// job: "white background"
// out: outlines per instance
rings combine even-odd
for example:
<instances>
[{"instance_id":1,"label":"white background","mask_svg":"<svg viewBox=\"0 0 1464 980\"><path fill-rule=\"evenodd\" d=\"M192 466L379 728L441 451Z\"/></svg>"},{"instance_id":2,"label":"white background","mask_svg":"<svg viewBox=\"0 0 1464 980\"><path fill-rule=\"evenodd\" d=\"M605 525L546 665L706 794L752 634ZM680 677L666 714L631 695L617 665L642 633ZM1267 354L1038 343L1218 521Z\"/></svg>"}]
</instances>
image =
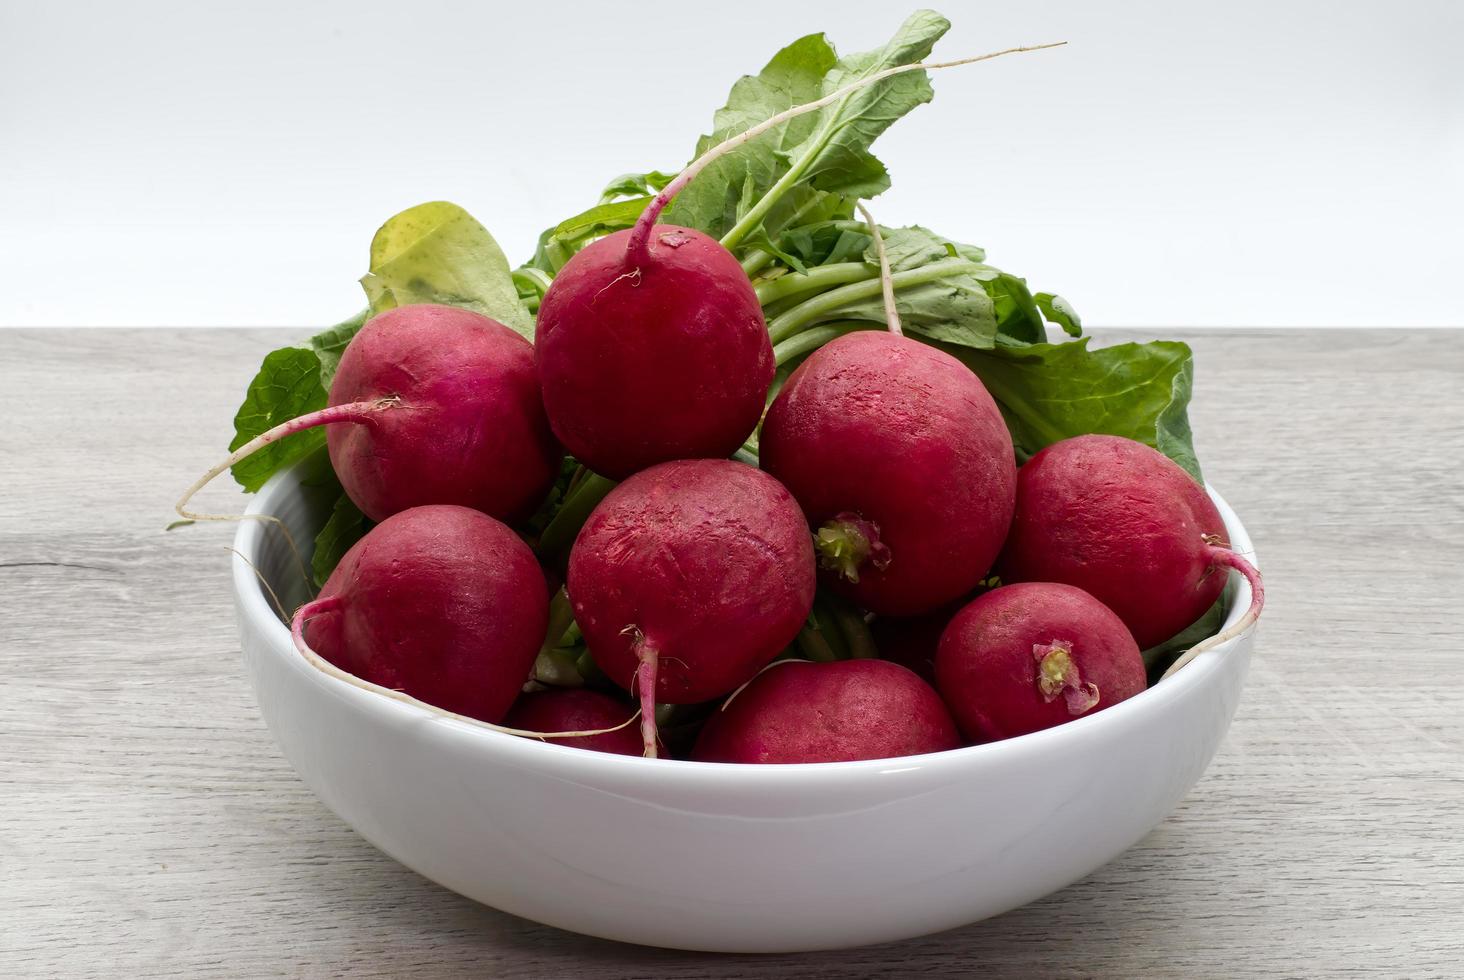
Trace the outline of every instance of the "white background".
<instances>
[{"instance_id":1,"label":"white background","mask_svg":"<svg viewBox=\"0 0 1464 980\"><path fill-rule=\"evenodd\" d=\"M369 238L383 219L406 206L438 197L462 203L492 230L515 262L527 256L540 229L591 204L605 180L626 170L678 167L739 73L757 70L778 47L802 34L825 29L845 53L881 44L907 11L881 2L746 4L555 2L510 5L453 3L43 3L0 0L0 325L320 325L356 311ZM935 78L936 100L896 125L876 147L894 175L894 189L873 204L884 224L916 221L989 249L991 261L1071 300L1091 325L1459 325L1464 207L1464 4L1448 1L1171 3L945 3L955 26L936 52L950 58L1017 44L1066 39L1071 46L946 72Z\"/></svg>"}]
</instances>

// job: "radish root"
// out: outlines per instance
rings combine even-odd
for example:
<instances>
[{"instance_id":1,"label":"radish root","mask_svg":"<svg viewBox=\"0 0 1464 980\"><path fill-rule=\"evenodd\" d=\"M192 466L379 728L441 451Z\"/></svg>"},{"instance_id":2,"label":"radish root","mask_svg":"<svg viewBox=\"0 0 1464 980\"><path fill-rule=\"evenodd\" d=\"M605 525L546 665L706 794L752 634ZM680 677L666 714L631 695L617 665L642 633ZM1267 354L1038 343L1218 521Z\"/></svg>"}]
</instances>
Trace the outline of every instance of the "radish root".
<instances>
[{"instance_id":1,"label":"radish root","mask_svg":"<svg viewBox=\"0 0 1464 980\"><path fill-rule=\"evenodd\" d=\"M246 564L254 574L261 585L270 597L277 612L282 622L288 622L290 617L278 595L271 585L256 565L242 553L230 546L227 549Z\"/></svg>"},{"instance_id":2,"label":"radish root","mask_svg":"<svg viewBox=\"0 0 1464 980\"><path fill-rule=\"evenodd\" d=\"M1251 602L1246 612L1236 623L1192 647L1178 658L1161 676L1161 681L1173 675L1201 654L1222 644L1246 632L1255 624L1263 607L1265 592L1261 573L1247 560L1228 548L1214 544L1207 540L1213 565L1231 569L1241 574L1251 586Z\"/></svg>"},{"instance_id":3,"label":"radish root","mask_svg":"<svg viewBox=\"0 0 1464 980\"><path fill-rule=\"evenodd\" d=\"M195 512L187 509L190 500L207 484L234 465L266 446L297 433L317 426L339 422L369 423L376 412L395 407L402 403L397 396L377 400L350 403L329 407L288 420L261 434L237 449L226 459L209 470L189 487L175 505L175 510L182 519L198 521L235 521L247 519L263 519L265 515L217 515Z\"/></svg>"},{"instance_id":4,"label":"radish root","mask_svg":"<svg viewBox=\"0 0 1464 980\"><path fill-rule=\"evenodd\" d=\"M652 759L657 758L658 729L655 717L655 699L658 679L659 651L647 641L642 631L637 626L628 626L621 634L633 636L633 643L639 664L633 677L633 694L638 695L640 706L641 732L644 756Z\"/></svg>"},{"instance_id":5,"label":"radish root","mask_svg":"<svg viewBox=\"0 0 1464 980\"><path fill-rule=\"evenodd\" d=\"M920 62L890 67L865 78L854 81L815 101L784 110L712 147L685 168L656 195L645 209L634 227L627 243L627 262L635 268L648 261L651 230L660 214L686 185L716 160L766 132L797 116L818 110L839 101L851 93L901 73L919 70L935 70L981 62L1012 54L1034 51L1065 45L1065 41L1017 47L972 57L942 62Z\"/></svg>"},{"instance_id":6,"label":"radish root","mask_svg":"<svg viewBox=\"0 0 1464 980\"><path fill-rule=\"evenodd\" d=\"M755 674L731 693L719 707L717 711L725 711L735 698L739 695L761 675L776 666L791 663L808 663L813 662L791 657L775 660L765 665Z\"/></svg>"},{"instance_id":7,"label":"radish root","mask_svg":"<svg viewBox=\"0 0 1464 980\"><path fill-rule=\"evenodd\" d=\"M896 305L894 288L891 271L883 238L878 226L870 212L863 203L858 203L856 207L867 223L878 257L883 299L888 330L896 336L903 336L903 330Z\"/></svg>"},{"instance_id":8,"label":"radish root","mask_svg":"<svg viewBox=\"0 0 1464 980\"><path fill-rule=\"evenodd\" d=\"M614 727L581 731L541 732L505 727L446 710L418 699L402 691L384 687L365 680L338 667L323 658L308 645L303 634L305 623L310 619L337 611L342 603L341 596L333 595L314 600L299 607L291 621L291 635L295 648L310 664L324 673L357 687L424 710L439 717L507 734L540 740L594 736L619 731L636 722L642 716L639 709L624 722Z\"/></svg>"}]
</instances>

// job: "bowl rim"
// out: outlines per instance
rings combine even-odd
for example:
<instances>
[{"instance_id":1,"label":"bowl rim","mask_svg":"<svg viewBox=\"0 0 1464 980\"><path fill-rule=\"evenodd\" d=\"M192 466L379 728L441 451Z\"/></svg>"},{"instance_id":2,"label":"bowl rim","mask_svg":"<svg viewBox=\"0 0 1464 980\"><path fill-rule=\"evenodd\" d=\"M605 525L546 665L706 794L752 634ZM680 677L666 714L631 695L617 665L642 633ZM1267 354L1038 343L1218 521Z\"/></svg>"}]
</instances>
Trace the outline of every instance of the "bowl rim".
<instances>
[{"instance_id":1,"label":"bowl rim","mask_svg":"<svg viewBox=\"0 0 1464 980\"><path fill-rule=\"evenodd\" d=\"M496 731L476 719L446 714L377 693L365 685L347 682L310 663L295 649L287 625L278 618L254 572L268 523L254 518L277 513L279 501L298 491L304 461L274 474L253 498L237 528L232 556L233 586L239 616L262 637L269 654L324 696L342 699L380 725L415 729L424 735L453 741L466 750L490 753L513 765L551 770L568 779L614 780L617 776L639 784L668 782L743 789L755 785L825 785L854 775L920 773L941 778L981 764L1019 764L1032 756L1050 757L1078 745L1145 724L1151 716L1217 682L1227 666L1250 642L1256 626L1202 653L1181 671L1110 708L1046 729L1003 740L920 755L842 762L745 764L642 757L587 751ZM1232 508L1208 482L1205 490L1221 514L1232 547L1260 568L1250 536ZM1251 586L1237 575L1238 588L1222 627L1238 622L1251 600Z\"/></svg>"}]
</instances>

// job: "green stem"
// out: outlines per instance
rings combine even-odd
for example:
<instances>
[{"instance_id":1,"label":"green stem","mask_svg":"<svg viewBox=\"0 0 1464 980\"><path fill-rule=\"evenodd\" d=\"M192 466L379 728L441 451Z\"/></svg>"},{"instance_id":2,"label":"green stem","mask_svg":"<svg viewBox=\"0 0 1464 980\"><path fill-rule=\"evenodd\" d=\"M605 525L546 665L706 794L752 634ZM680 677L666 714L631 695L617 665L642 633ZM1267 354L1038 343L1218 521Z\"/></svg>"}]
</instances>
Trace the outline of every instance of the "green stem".
<instances>
[{"instance_id":1,"label":"green stem","mask_svg":"<svg viewBox=\"0 0 1464 980\"><path fill-rule=\"evenodd\" d=\"M843 323L824 324L798 333L774 347L775 363L780 366L793 359L808 353L841 336L861 329L882 329L884 325L869 321L850 321Z\"/></svg>"},{"instance_id":2,"label":"green stem","mask_svg":"<svg viewBox=\"0 0 1464 980\"><path fill-rule=\"evenodd\" d=\"M763 283L755 287L759 302L764 307L783 299L806 292L826 289L871 278L877 278L877 272L863 262L847 262L816 267L806 273L790 273Z\"/></svg>"},{"instance_id":3,"label":"green stem","mask_svg":"<svg viewBox=\"0 0 1464 980\"><path fill-rule=\"evenodd\" d=\"M561 585L549 603L549 615L545 641L541 648L541 653L549 652L560 646L569 628L574 621L573 609L565 588Z\"/></svg>"},{"instance_id":4,"label":"green stem","mask_svg":"<svg viewBox=\"0 0 1464 980\"><path fill-rule=\"evenodd\" d=\"M795 295L763 306L764 321L770 323L775 319L805 300L805 296Z\"/></svg>"},{"instance_id":5,"label":"green stem","mask_svg":"<svg viewBox=\"0 0 1464 980\"><path fill-rule=\"evenodd\" d=\"M830 314L845 304L879 295L883 287L879 276L869 280L838 287L818 295L777 317L769 326L770 338L775 346L809 325ZM979 271L987 267L965 259L947 259L914 269L898 272L890 277L896 291L941 279L949 275Z\"/></svg>"},{"instance_id":6,"label":"green stem","mask_svg":"<svg viewBox=\"0 0 1464 980\"><path fill-rule=\"evenodd\" d=\"M574 494L583 481L590 472L584 465L581 464L576 466L566 490L565 494L566 498Z\"/></svg>"},{"instance_id":7,"label":"green stem","mask_svg":"<svg viewBox=\"0 0 1464 980\"><path fill-rule=\"evenodd\" d=\"M776 258L773 254L762 249L753 249L741 262L742 267L750 279L755 279L758 273Z\"/></svg>"},{"instance_id":8,"label":"green stem","mask_svg":"<svg viewBox=\"0 0 1464 980\"><path fill-rule=\"evenodd\" d=\"M552 278L542 270L531 267L522 267L512 271L512 277L516 285L530 290L541 298L552 283Z\"/></svg>"},{"instance_id":9,"label":"green stem","mask_svg":"<svg viewBox=\"0 0 1464 980\"><path fill-rule=\"evenodd\" d=\"M539 553L545 557L557 556L566 551L593 510L615 486L615 482L597 474L589 473L580 483L573 493L568 495L560 509L545 529L539 540Z\"/></svg>"},{"instance_id":10,"label":"green stem","mask_svg":"<svg viewBox=\"0 0 1464 980\"><path fill-rule=\"evenodd\" d=\"M798 650L810 660L817 662L834 662L838 657L829 645L819 629L811 623L805 625L798 635L795 641Z\"/></svg>"},{"instance_id":11,"label":"green stem","mask_svg":"<svg viewBox=\"0 0 1464 980\"><path fill-rule=\"evenodd\" d=\"M825 140L821 138L811 142L809 149L732 228L721 238L721 245L731 250L759 225L767 214L781 197L801 180L803 173L817 155L822 151Z\"/></svg>"},{"instance_id":12,"label":"green stem","mask_svg":"<svg viewBox=\"0 0 1464 980\"><path fill-rule=\"evenodd\" d=\"M859 610L849 603L840 603L835 609L835 618L848 647L851 659L873 659L877 657L877 650L870 628Z\"/></svg>"},{"instance_id":13,"label":"green stem","mask_svg":"<svg viewBox=\"0 0 1464 980\"><path fill-rule=\"evenodd\" d=\"M572 256L559 241L552 240L545 246L545 255L557 275Z\"/></svg>"},{"instance_id":14,"label":"green stem","mask_svg":"<svg viewBox=\"0 0 1464 980\"><path fill-rule=\"evenodd\" d=\"M850 653L842 630L840 629L836 610L827 597L817 597L811 612L811 619L818 633L835 658L839 660L850 659Z\"/></svg>"}]
</instances>

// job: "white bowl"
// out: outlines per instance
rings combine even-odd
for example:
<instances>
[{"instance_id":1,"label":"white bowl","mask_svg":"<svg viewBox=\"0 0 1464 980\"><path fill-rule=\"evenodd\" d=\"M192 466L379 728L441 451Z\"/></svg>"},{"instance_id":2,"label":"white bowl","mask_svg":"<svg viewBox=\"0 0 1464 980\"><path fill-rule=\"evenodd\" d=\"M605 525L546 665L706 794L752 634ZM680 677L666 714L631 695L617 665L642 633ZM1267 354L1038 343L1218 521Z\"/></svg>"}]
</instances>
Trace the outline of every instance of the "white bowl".
<instances>
[{"instance_id":1,"label":"white bowl","mask_svg":"<svg viewBox=\"0 0 1464 980\"><path fill-rule=\"evenodd\" d=\"M704 951L781 952L838 948L902 939L962 925L1023 905L1085 876L1136 843L1175 807L1205 769L1234 713L1248 665L1252 633L1212 649L1171 678L1125 702L1058 727L1005 741L919 757L833 764L735 765L645 759L584 751L511 736L396 701L330 676L300 656L249 566L236 556L233 569L244 656L263 716L289 761L327 806L378 848L433 881L490 906L560 928L626 942ZM235 545L274 585L287 605L304 600L301 576L281 534L259 521L244 521ZM309 541L326 505L291 470L269 481L249 510L282 518L299 541ZM1234 547L1249 554L1252 544L1233 511L1212 491ZM1250 599L1242 582L1227 622L1236 620Z\"/></svg>"}]
</instances>

